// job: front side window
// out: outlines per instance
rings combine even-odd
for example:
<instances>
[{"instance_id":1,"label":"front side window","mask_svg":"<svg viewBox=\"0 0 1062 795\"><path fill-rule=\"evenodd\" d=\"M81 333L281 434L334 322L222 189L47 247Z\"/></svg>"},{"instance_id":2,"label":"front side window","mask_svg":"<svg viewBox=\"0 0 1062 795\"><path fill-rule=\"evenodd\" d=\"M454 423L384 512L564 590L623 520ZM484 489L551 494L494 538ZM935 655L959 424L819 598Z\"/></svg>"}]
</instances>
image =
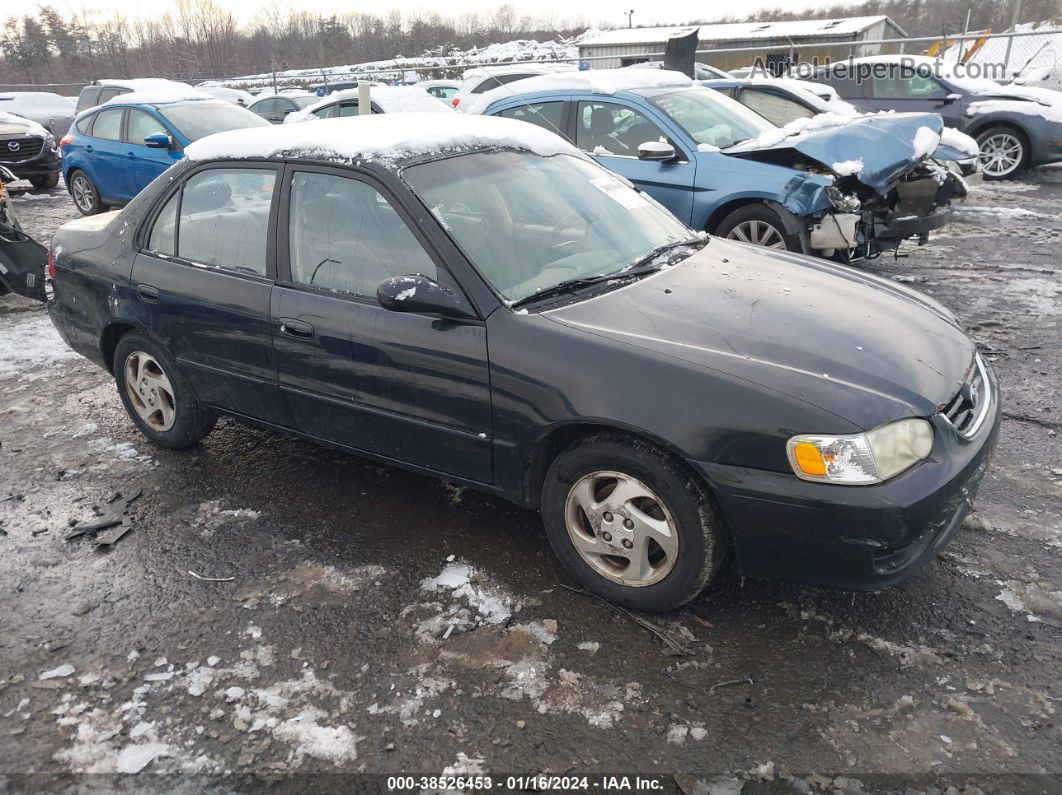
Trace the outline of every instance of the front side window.
<instances>
[{"instance_id":1,"label":"front side window","mask_svg":"<svg viewBox=\"0 0 1062 795\"><path fill-rule=\"evenodd\" d=\"M426 89L428 93L437 98L442 99L450 99L457 93L458 88L454 86L431 86Z\"/></svg>"},{"instance_id":2,"label":"front side window","mask_svg":"<svg viewBox=\"0 0 1062 795\"><path fill-rule=\"evenodd\" d=\"M217 101L193 101L185 103L161 106L158 111L175 129L189 141L194 141L211 134L256 126L268 125L269 122L245 108L227 102Z\"/></svg>"},{"instance_id":3,"label":"front side window","mask_svg":"<svg viewBox=\"0 0 1062 795\"><path fill-rule=\"evenodd\" d=\"M741 103L777 126L783 126L797 119L810 118L816 113L793 100L775 93L756 89L747 89L740 94L739 99Z\"/></svg>"},{"instance_id":4,"label":"front side window","mask_svg":"<svg viewBox=\"0 0 1062 795\"><path fill-rule=\"evenodd\" d=\"M337 115L338 104L333 103L313 111L313 115L322 119L331 118Z\"/></svg>"},{"instance_id":5,"label":"front side window","mask_svg":"<svg viewBox=\"0 0 1062 795\"><path fill-rule=\"evenodd\" d=\"M634 157L638 157L638 147L643 143L651 141L667 141L667 137L659 127L640 112L630 107L608 102L579 102L577 116L576 143L580 149L593 154L607 154Z\"/></svg>"},{"instance_id":6,"label":"front side window","mask_svg":"<svg viewBox=\"0 0 1062 795\"><path fill-rule=\"evenodd\" d=\"M401 175L491 285L505 299L513 303L532 297L538 292L573 279L617 275L662 248L699 240L672 215L597 164L568 154L545 157L526 152L502 151L452 157L412 166L404 170Z\"/></svg>"},{"instance_id":7,"label":"front side window","mask_svg":"<svg viewBox=\"0 0 1062 795\"><path fill-rule=\"evenodd\" d=\"M130 108L127 123L127 140L132 144L144 145L144 140L150 136L161 134L168 134L163 124L150 114L144 111Z\"/></svg>"},{"instance_id":8,"label":"front side window","mask_svg":"<svg viewBox=\"0 0 1062 795\"><path fill-rule=\"evenodd\" d=\"M177 237L177 256L197 263L235 271L265 276L267 272L266 257L268 226L276 174L273 169L231 169L220 168L201 171L189 178L183 187Z\"/></svg>"},{"instance_id":9,"label":"front side window","mask_svg":"<svg viewBox=\"0 0 1062 795\"><path fill-rule=\"evenodd\" d=\"M562 134L562 121L563 101L552 101L527 104L500 111L497 115L504 117L528 122L558 134Z\"/></svg>"},{"instance_id":10,"label":"front side window","mask_svg":"<svg viewBox=\"0 0 1062 795\"><path fill-rule=\"evenodd\" d=\"M776 129L776 126L740 103L708 89L694 89L674 92L657 96L649 100L677 124L698 144L704 144L722 149L746 140L753 139L766 132Z\"/></svg>"},{"instance_id":11,"label":"front side window","mask_svg":"<svg viewBox=\"0 0 1062 795\"><path fill-rule=\"evenodd\" d=\"M916 73L910 69L897 68L889 71L893 73L885 77L875 76L872 81L872 88L875 99L920 99L924 100L943 99L947 93L940 84L933 77Z\"/></svg>"},{"instance_id":12,"label":"front side window","mask_svg":"<svg viewBox=\"0 0 1062 795\"><path fill-rule=\"evenodd\" d=\"M437 279L436 266L400 216L384 196L371 186L355 179L311 172L296 172L291 185L289 229L289 253L292 282L362 296L374 297L379 284L390 277L417 274Z\"/></svg>"},{"instance_id":13,"label":"front side window","mask_svg":"<svg viewBox=\"0 0 1062 795\"><path fill-rule=\"evenodd\" d=\"M94 137L106 140L120 140L121 136L121 121L124 110L122 108L102 111L96 114L92 129L92 135Z\"/></svg>"}]
</instances>

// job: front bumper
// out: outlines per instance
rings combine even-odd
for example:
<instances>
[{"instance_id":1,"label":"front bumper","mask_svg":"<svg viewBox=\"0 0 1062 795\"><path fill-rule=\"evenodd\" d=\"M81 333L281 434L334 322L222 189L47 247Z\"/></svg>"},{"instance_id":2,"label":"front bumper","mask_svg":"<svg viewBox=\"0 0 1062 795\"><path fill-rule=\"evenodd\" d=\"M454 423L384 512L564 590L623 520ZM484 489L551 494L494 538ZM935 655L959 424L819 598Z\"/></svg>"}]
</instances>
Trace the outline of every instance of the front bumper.
<instances>
[{"instance_id":1,"label":"front bumper","mask_svg":"<svg viewBox=\"0 0 1062 795\"><path fill-rule=\"evenodd\" d=\"M43 154L33 160L17 163L0 163L9 169L18 179L27 179L47 176L60 172L62 167L62 161L58 151L46 150Z\"/></svg>"},{"instance_id":2,"label":"front bumper","mask_svg":"<svg viewBox=\"0 0 1062 795\"><path fill-rule=\"evenodd\" d=\"M709 464L697 465L713 485L734 540L739 570L747 577L784 580L856 591L876 591L895 586L918 571L954 536L969 511L996 442L1001 416L998 388L993 380L993 405L985 422L973 439L962 438L940 414L932 418L936 439L930 457L899 476L876 486L841 486L807 482L788 474Z\"/></svg>"},{"instance_id":3,"label":"front bumper","mask_svg":"<svg viewBox=\"0 0 1062 795\"><path fill-rule=\"evenodd\" d=\"M875 226L875 239L882 240L898 241L912 237L927 235L931 232L944 226L951 220L951 207L939 207L928 214L919 216L909 216L889 219L885 221L876 221Z\"/></svg>"}]
</instances>

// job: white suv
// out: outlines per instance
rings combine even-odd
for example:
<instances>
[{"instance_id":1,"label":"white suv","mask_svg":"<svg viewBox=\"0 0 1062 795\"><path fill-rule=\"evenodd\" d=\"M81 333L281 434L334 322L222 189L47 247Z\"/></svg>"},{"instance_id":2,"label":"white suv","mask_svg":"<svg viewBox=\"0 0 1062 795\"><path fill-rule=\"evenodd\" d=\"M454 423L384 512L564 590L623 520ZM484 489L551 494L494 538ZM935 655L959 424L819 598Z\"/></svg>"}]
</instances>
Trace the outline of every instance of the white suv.
<instances>
[{"instance_id":1,"label":"white suv","mask_svg":"<svg viewBox=\"0 0 1062 795\"><path fill-rule=\"evenodd\" d=\"M457 93L453 96L451 103L455 109L464 110L470 103L473 97L495 88L520 80L541 75L574 70L576 66L569 64L553 64L527 63L498 66L479 67L466 71L463 75L463 81Z\"/></svg>"}]
</instances>

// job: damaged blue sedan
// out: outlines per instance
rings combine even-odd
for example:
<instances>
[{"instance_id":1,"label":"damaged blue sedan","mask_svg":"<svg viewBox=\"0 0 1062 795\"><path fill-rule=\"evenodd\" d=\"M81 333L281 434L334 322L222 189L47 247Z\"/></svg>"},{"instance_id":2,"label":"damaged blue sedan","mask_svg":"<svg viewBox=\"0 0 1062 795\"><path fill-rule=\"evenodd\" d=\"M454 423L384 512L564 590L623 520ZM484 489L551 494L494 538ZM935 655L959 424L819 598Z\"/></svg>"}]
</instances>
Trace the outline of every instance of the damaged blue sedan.
<instances>
[{"instance_id":1,"label":"damaged blue sedan","mask_svg":"<svg viewBox=\"0 0 1062 795\"><path fill-rule=\"evenodd\" d=\"M943 122L938 114L890 114L849 119L826 114L778 127L740 103L674 72L620 69L550 75L526 79L488 92L468 111L523 120L561 134L606 167L629 180L693 228L748 243L846 261L874 257L910 238L923 243L931 232L949 221L951 200L966 195L966 187L956 162L965 155L939 146Z\"/></svg>"}]
</instances>

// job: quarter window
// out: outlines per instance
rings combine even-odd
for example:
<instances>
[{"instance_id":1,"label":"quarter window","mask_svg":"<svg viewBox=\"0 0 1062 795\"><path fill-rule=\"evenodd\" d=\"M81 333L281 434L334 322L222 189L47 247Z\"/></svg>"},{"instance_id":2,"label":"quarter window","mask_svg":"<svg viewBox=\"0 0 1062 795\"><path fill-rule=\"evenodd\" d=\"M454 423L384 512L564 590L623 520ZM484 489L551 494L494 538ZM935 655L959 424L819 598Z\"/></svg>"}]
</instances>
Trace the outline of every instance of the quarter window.
<instances>
[{"instance_id":1,"label":"quarter window","mask_svg":"<svg viewBox=\"0 0 1062 795\"><path fill-rule=\"evenodd\" d=\"M183 188L177 237L178 257L194 262L225 269L265 276L267 272L266 262L267 232L276 174L273 169L210 169L198 173L188 179Z\"/></svg>"},{"instance_id":2,"label":"quarter window","mask_svg":"<svg viewBox=\"0 0 1062 795\"><path fill-rule=\"evenodd\" d=\"M353 179L318 173L298 172L293 177L290 200L289 245L292 282L363 296L375 296L378 284L393 276L416 274L437 278L436 266L387 199L370 185Z\"/></svg>"},{"instance_id":3,"label":"quarter window","mask_svg":"<svg viewBox=\"0 0 1062 795\"><path fill-rule=\"evenodd\" d=\"M92 129L92 137L108 140L120 140L121 136L121 124L123 109L118 108L99 112L96 116Z\"/></svg>"},{"instance_id":4,"label":"quarter window","mask_svg":"<svg viewBox=\"0 0 1062 795\"><path fill-rule=\"evenodd\" d=\"M563 102L555 101L529 104L503 110L497 114L503 117L525 121L556 133L563 135L562 128L562 118Z\"/></svg>"},{"instance_id":5,"label":"quarter window","mask_svg":"<svg viewBox=\"0 0 1062 795\"><path fill-rule=\"evenodd\" d=\"M601 102L579 102L576 144L581 150L594 154L607 154L636 157L641 144L650 141L668 141L658 126L637 110L617 104Z\"/></svg>"},{"instance_id":6,"label":"quarter window","mask_svg":"<svg viewBox=\"0 0 1062 795\"><path fill-rule=\"evenodd\" d=\"M148 251L152 253L172 256L176 255L176 231L177 209L180 198L180 191L176 191L156 217L148 239Z\"/></svg>"}]
</instances>

